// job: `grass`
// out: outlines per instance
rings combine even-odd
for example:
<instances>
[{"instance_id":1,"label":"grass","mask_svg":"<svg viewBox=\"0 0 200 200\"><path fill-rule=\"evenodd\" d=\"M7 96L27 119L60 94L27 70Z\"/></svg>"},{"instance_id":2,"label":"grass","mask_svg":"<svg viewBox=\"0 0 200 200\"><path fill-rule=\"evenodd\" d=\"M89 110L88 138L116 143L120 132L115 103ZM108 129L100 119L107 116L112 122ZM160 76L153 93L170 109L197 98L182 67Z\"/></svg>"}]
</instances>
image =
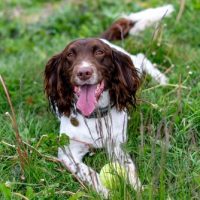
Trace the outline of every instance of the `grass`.
<instances>
[{"instance_id":1,"label":"grass","mask_svg":"<svg viewBox=\"0 0 200 200\"><path fill-rule=\"evenodd\" d=\"M94 191L84 189L59 163L49 161L46 156L57 156L59 121L50 113L43 89L43 73L45 64L52 55L62 50L68 42L76 38L98 36L119 14L143 9L147 7L162 5L167 2L174 4L176 11L170 19L165 19L161 26L161 32L152 41L153 29L149 29L137 37L129 37L124 42L115 42L122 46L132 53L144 52L151 61L155 63L161 71L165 71L170 80L170 85L166 87L157 86L155 82L147 76L138 94L139 98L143 100L130 114L131 118L128 129L129 139L125 147L135 160L141 180L146 189L143 193L137 194L131 189L127 187L126 191L115 192L111 199L200 199L200 93L200 44L199 40L200 30L200 4L198 0L187 0L181 20L175 21L180 5L173 1L156 0L150 1L107 1L103 0L93 1L89 0L73 2L49 1L50 7L43 1L8 0L0 2L0 14L1 18L0 25L0 73L5 79L15 110L19 131L23 141L31 145L32 149L25 145L29 155L28 163L25 168L23 178L16 146L15 134L12 128L10 119L4 114L11 111L2 88L0 85L0 199L102 199ZM103 151L97 150L93 156L85 158L85 162L99 171L103 165L107 163L106 156ZM44 18L44 10L49 12ZM15 16L16 11L20 14Z\"/></svg>"}]
</instances>

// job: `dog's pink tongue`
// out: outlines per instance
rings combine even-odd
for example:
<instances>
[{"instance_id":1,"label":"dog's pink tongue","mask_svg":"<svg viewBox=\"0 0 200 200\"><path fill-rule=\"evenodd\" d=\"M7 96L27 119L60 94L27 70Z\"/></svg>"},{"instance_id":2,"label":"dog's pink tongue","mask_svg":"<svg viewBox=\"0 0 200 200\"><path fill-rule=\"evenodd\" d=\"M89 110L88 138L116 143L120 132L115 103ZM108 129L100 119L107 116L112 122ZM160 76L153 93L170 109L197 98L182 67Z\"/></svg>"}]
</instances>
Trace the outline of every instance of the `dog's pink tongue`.
<instances>
[{"instance_id":1,"label":"dog's pink tongue","mask_svg":"<svg viewBox=\"0 0 200 200\"><path fill-rule=\"evenodd\" d=\"M85 85L81 87L79 94L78 100L76 105L79 110L80 110L83 115L88 116L94 111L96 105L96 101L95 92L97 85Z\"/></svg>"}]
</instances>

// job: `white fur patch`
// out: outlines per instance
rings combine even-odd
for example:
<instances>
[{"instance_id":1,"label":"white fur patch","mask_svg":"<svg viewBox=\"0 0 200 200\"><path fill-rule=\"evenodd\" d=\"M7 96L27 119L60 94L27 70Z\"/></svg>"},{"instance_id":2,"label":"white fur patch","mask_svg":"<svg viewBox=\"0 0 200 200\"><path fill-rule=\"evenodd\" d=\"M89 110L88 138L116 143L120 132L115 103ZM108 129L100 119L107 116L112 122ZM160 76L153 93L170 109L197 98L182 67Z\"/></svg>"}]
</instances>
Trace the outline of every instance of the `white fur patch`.
<instances>
[{"instance_id":1,"label":"white fur patch","mask_svg":"<svg viewBox=\"0 0 200 200\"><path fill-rule=\"evenodd\" d=\"M86 61L82 61L80 64L80 68L89 67L93 66L92 65L90 62Z\"/></svg>"},{"instance_id":2,"label":"white fur patch","mask_svg":"<svg viewBox=\"0 0 200 200\"><path fill-rule=\"evenodd\" d=\"M138 71L140 76L144 73L145 73L149 74L152 78L160 84L162 85L166 85L168 82L168 78L156 68L153 65L145 56L144 54L140 53L136 55L132 55L130 54L122 48L118 46L111 43L104 39L99 39L102 41L107 44L112 48L117 50L125 54L130 57L135 67Z\"/></svg>"},{"instance_id":3,"label":"white fur patch","mask_svg":"<svg viewBox=\"0 0 200 200\"><path fill-rule=\"evenodd\" d=\"M99 108L103 108L109 105L110 105L110 97L109 92L107 89L105 92L104 90L100 97L98 101L97 107Z\"/></svg>"},{"instance_id":4,"label":"white fur patch","mask_svg":"<svg viewBox=\"0 0 200 200\"><path fill-rule=\"evenodd\" d=\"M130 15L124 16L123 17L130 20L134 22L136 22L129 32L132 35L136 35L147 28L155 24L160 21L165 17L169 17L174 10L174 9L173 5L169 4L161 7L153 8L146 9L146 10L135 13L131 13Z\"/></svg>"}]
</instances>

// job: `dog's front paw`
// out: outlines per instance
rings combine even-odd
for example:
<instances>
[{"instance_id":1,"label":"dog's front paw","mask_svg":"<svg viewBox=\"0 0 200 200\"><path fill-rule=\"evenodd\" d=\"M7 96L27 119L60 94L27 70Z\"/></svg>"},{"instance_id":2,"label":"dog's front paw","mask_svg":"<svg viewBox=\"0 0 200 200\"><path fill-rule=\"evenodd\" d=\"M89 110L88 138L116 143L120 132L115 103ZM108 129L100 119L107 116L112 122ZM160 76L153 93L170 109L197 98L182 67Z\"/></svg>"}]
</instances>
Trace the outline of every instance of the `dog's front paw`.
<instances>
[{"instance_id":1,"label":"dog's front paw","mask_svg":"<svg viewBox=\"0 0 200 200\"><path fill-rule=\"evenodd\" d=\"M129 181L130 183L136 191L143 191L144 189L138 177L134 176L133 176L129 178Z\"/></svg>"},{"instance_id":2,"label":"dog's front paw","mask_svg":"<svg viewBox=\"0 0 200 200\"><path fill-rule=\"evenodd\" d=\"M97 192L101 194L102 194L105 199L108 199L109 194L109 190L104 187L101 185L99 185L97 189L96 187Z\"/></svg>"},{"instance_id":3,"label":"dog's front paw","mask_svg":"<svg viewBox=\"0 0 200 200\"><path fill-rule=\"evenodd\" d=\"M143 189L143 187L139 178L138 177L137 173L134 168L129 168L129 175L128 180L130 184L131 184L136 191L142 191Z\"/></svg>"}]
</instances>

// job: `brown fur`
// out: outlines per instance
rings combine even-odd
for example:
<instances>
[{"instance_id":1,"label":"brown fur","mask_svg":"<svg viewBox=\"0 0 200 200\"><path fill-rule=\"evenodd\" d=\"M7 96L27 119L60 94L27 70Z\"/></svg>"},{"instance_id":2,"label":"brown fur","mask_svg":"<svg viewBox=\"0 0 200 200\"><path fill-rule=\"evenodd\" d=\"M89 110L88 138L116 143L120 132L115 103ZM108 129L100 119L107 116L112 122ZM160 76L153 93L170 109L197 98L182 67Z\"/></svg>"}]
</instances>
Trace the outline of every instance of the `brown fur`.
<instances>
[{"instance_id":1,"label":"brown fur","mask_svg":"<svg viewBox=\"0 0 200 200\"><path fill-rule=\"evenodd\" d=\"M123 18L122 18L118 20L113 23L109 28L109 29L104 32L101 36L103 38L108 40L109 41L117 40L121 40L125 38L127 35L128 37L129 30L133 27L135 23L133 21Z\"/></svg>"},{"instance_id":2,"label":"brown fur","mask_svg":"<svg viewBox=\"0 0 200 200\"><path fill-rule=\"evenodd\" d=\"M70 75L68 71L68 65L65 61L64 54L64 50L63 52L54 56L47 62L45 70L45 91L48 98L49 102L55 112L57 106L59 113L65 113L68 117L70 113L70 107L72 106L73 94L73 89L71 84L69 80L70 79Z\"/></svg>"},{"instance_id":3,"label":"brown fur","mask_svg":"<svg viewBox=\"0 0 200 200\"><path fill-rule=\"evenodd\" d=\"M139 86L140 80L137 72L133 64L131 59L126 55L112 48L98 39L92 39L83 39L77 40L69 44L61 53L54 56L49 60L46 66L45 73L45 91L50 103L56 112L56 106L60 114L64 114L69 116L71 107L72 107L74 94L73 93L73 88L76 84L75 77L75 70L77 65L81 62L83 58L89 60L92 64L93 62L98 72L98 82L104 80L106 85L106 89L109 89L112 104L114 104L118 110L122 110L126 108L130 105L135 105L135 98L136 92ZM100 50L102 53L100 54L95 54L95 52Z\"/></svg>"}]
</instances>

